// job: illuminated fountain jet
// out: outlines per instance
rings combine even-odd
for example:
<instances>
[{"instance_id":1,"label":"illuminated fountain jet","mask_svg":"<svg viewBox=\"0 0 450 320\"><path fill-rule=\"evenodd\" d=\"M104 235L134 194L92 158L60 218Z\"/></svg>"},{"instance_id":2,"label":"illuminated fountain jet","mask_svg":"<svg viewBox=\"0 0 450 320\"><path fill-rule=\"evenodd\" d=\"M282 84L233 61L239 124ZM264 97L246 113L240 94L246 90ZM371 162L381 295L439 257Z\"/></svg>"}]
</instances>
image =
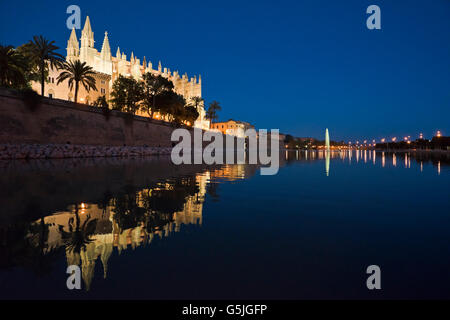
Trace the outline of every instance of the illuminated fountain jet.
<instances>
[{"instance_id":1,"label":"illuminated fountain jet","mask_svg":"<svg viewBox=\"0 0 450 320\"><path fill-rule=\"evenodd\" d=\"M326 128L325 139L325 143L326 151L330 151L330 141L328 128Z\"/></svg>"},{"instance_id":2,"label":"illuminated fountain jet","mask_svg":"<svg viewBox=\"0 0 450 320\"><path fill-rule=\"evenodd\" d=\"M329 176L330 162L330 152L326 151L325 158L325 168L327 178Z\"/></svg>"},{"instance_id":3,"label":"illuminated fountain jet","mask_svg":"<svg viewBox=\"0 0 450 320\"><path fill-rule=\"evenodd\" d=\"M330 141L328 128L326 128L325 139L325 145L326 149L325 153L326 158L325 160L326 172L326 176L329 176L330 155Z\"/></svg>"}]
</instances>

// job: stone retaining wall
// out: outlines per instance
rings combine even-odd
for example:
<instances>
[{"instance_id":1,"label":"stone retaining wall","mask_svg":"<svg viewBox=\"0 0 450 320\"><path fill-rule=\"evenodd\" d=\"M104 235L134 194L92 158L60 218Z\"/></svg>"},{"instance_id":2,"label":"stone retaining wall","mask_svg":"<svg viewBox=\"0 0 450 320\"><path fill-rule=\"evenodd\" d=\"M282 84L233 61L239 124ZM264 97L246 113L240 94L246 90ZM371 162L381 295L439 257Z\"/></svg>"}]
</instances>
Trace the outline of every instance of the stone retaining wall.
<instances>
[{"instance_id":1,"label":"stone retaining wall","mask_svg":"<svg viewBox=\"0 0 450 320\"><path fill-rule=\"evenodd\" d=\"M56 99L42 98L36 109L32 111L18 94L13 90L0 89L0 144L58 144L115 146L125 146L171 147L170 135L175 128L170 123L137 116L131 116L114 110L106 114L99 108Z\"/></svg>"},{"instance_id":2,"label":"stone retaining wall","mask_svg":"<svg viewBox=\"0 0 450 320\"><path fill-rule=\"evenodd\" d=\"M134 157L156 155L170 155L172 147L157 147L111 146L76 145L68 144L60 145L62 144L0 144L0 160L29 159L50 159L73 158L106 157Z\"/></svg>"}]
</instances>

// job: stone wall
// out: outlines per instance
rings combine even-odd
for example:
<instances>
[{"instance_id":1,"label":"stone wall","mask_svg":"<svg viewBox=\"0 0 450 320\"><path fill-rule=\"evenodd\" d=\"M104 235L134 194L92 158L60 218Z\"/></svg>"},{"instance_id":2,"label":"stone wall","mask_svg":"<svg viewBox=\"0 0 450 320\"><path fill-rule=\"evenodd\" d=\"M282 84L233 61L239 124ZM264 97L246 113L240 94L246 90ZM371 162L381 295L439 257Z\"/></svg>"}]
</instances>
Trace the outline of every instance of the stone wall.
<instances>
[{"instance_id":1,"label":"stone wall","mask_svg":"<svg viewBox=\"0 0 450 320\"><path fill-rule=\"evenodd\" d=\"M173 145L169 139L174 128L171 124L156 120L151 121L147 118L137 116L131 117L119 112L112 111L108 117L98 108L55 99L43 98L37 108L32 112L16 92L0 88L0 144L64 144L68 143L78 145L129 146L169 147Z\"/></svg>"}]
</instances>

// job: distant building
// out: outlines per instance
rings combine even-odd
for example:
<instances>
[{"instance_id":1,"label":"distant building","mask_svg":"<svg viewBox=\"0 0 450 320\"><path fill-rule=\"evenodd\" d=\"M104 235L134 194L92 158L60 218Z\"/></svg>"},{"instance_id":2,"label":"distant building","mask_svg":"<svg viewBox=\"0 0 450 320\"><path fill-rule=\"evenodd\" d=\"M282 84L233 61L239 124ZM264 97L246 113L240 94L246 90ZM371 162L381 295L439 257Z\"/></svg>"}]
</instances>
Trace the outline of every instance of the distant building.
<instances>
[{"instance_id":1,"label":"distant building","mask_svg":"<svg viewBox=\"0 0 450 320\"><path fill-rule=\"evenodd\" d=\"M211 125L211 129L217 131L219 131L224 134L235 136L240 138L244 138L245 136L245 131L248 129L254 129L255 127L249 123L247 122L239 121L231 119L229 121L223 122L212 123Z\"/></svg>"}]
</instances>

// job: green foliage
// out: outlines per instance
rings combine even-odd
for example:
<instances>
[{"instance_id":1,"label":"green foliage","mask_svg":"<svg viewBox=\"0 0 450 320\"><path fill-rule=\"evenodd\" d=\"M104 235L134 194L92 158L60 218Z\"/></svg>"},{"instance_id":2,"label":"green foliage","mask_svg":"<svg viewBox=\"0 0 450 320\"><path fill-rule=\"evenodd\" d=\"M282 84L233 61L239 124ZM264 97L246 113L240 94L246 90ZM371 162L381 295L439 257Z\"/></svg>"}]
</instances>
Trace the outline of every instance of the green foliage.
<instances>
[{"instance_id":1,"label":"green foliage","mask_svg":"<svg viewBox=\"0 0 450 320\"><path fill-rule=\"evenodd\" d=\"M114 81L111 94L111 101L114 110L135 114L139 110L141 101L143 100L144 94L144 87L143 83L132 78L125 77L119 74L118 80Z\"/></svg>"},{"instance_id":2,"label":"green foliage","mask_svg":"<svg viewBox=\"0 0 450 320\"><path fill-rule=\"evenodd\" d=\"M57 79L57 84L58 84L68 79L68 85L70 90L72 90L75 84L75 89L74 100L76 104L77 102L78 93L79 87L80 82L88 92L92 89L97 91L96 85L96 81L94 77L95 73L92 68L86 64L86 62L81 63L78 59L74 62L70 61L64 62L61 68L65 71L61 72Z\"/></svg>"},{"instance_id":3,"label":"green foliage","mask_svg":"<svg viewBox=\"0 0 450 320\"><path fill-rule=\"evenodd\" d=\"M19 51L15 49L11 46L4 46L0 45L0 87L15 88L20 89L28 86L28 81L26 75L29 65L26 59Z\"/></svg>"},{"instance_id":4,"label":"green foliage","mask_svg":"<svg viewBox=\"0 0 450 320\"><path fill-rule=\"evenodd\" d=\"M54 70L54 68L59 69L64 61L64 57L60 54L55 51L60 47L55 46L53 41L49 41L42 36L34 36L28 43L22 46L21 50L31 65L33 70L34 68L40 77L41 87L41 95L44 96L44 88L49 68Z\"/></svg>"},{"instance_id":5,"label":"green foliage","mask_svg":"<svg viewBox=\"0 0 450 320\"><path fill-rule=\"evenodd\" d=\"M196 121L199 116L199 112L198 112L196 107L192 106L187 106L185 109L185 120L189 121L191 124L191 125Z\"/></svg>"},{"instance_id":6,"label":"green foliage","mask_svg":"<svg viewBox=\"0 0 450 320\"><path fill-rule=\"evenodd\" d=\"M155 111L159 111L157 104L158 96L165 92L172 91L174 87L173 83L169 80L165 78L160 75L156 76L148 72L143 75L143 98L141 106L141 110L148 113L151 119Z\"/></svg>"},{"instance_id":7,"label":"green foliage","mask_svg":"<svg viewBox=\"0 0 450 320\"><path fill-rule=\"evenodd\" d=\"M214 100L209 104L208 109L205 116L213 122L217 121L219 117L218 116L218 111L221 111L221 108L220 103Z\"/></svg>"},{"instance_id":8,"label":"green foliage","mask_svg":"<svg viewBox=\"0 0 450 320\"><path fill-rule=\"evenodd\" d=\"M169 120L179 124L186 120L185 116L186 116L185 110L186 102L183 96L178 94L173 91L165 91L158 96L158 110L163 116L167 116Z\"/></svg>"},{"instance_id":9,"label":"green foliage","mask_svg":"<svg viewBox=\"0 0 450 320\"><path fill-rule=\"evenodd\" d=\"M109 108L109 105L105 96L106 95L104 95L99 97L93 102L93 106L104 108Z\"/></svg>"}]
</instances>

